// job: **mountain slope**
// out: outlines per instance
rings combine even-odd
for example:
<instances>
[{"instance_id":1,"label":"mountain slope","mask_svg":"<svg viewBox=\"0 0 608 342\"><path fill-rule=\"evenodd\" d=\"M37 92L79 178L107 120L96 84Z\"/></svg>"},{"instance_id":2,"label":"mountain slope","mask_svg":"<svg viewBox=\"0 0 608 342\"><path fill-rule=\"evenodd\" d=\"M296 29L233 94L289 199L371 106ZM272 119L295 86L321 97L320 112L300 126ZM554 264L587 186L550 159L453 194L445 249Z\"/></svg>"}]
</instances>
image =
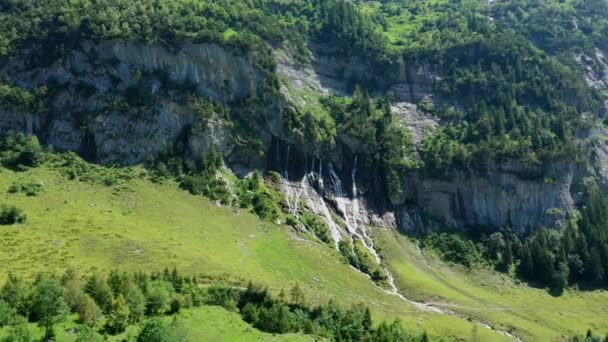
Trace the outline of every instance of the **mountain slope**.
<instances>
[{"instance_id":1,"label":"mountain slope","mask_svg":"<svg viewBox=\"0 0 608 342\"><path fill-rule=\"evenodd\" d=\"M288 290L296 282L301 283L307 299L316 304L325 303L332 298L346 305L364 302L370 305L378 317L390 319L396 317L402 318L409 328L418 331L423 329L436 336L469 336L474 325L465 320L421 311L376 286L368 277L350 267L335 250L291 231L287 228L264 222L246 211L216 205L201 197L195 197L177 188L176 183L156 184L138 177L113 187L68 180L56 169L41 167L18 174L2 167L0 183L4 203L16 205L28 214L27 224L10 227L2 226L0 262L4 270L31 276L38 272L61 272L70 267L85 271L94 269L108 271L115 268L137 271L177 267L181 271L243 285L249 280L267 284L276 294L282 289ZM37 197L6 193L11 184L43 182L45 191ZM500 335L492 334L490 330L479 328L480 336L500 340ZM137 174L144 171L137 169L132 173Z\"/></svg>"}]
</instances>

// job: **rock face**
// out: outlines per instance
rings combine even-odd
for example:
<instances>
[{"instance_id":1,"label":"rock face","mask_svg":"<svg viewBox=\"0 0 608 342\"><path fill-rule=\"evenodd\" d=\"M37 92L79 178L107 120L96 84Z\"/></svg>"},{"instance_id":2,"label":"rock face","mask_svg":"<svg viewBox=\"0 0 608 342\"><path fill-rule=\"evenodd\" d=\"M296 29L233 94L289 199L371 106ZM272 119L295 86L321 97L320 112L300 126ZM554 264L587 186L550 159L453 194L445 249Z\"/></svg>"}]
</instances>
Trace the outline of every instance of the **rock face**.
<instances>
[{"instance_id":1,"label":"rock face","mask_svg":"<svg viewBox=\"0 0 608 342\"><path fill-rule=\"evenodd\" d=\"M104 44L94 48L102 59L108 60L116 59L120 62L119 69L125 71L124 75L133 75L128 72L128 68L135 68L145 72L162 72L172 81L178 84L189 84L194 86L199 93L220 102L229 102L235 99L245 97L252 93L255 93L257 85L262 79L258 71L253 67L250 57L246 55L240 56L216 44L194 44L188 43L182 46L176 51L171 51L164 47L156 45L118 41ZM129 78L123 80L128 82Z\"/></svg>"},{"instance_id":2,"label":"rock face","mask_svg":"<svg viewBox=\"0 0 608 342\"><path fill-rule=\"evenodd\" d=\"M263 78L252 64L248 55L214 44L186 44L173 50L159 45L112 41L96 45L89 43L50 66L27 70L18 60L0 71L11 76L17 84L28 86L55 84L56 92L52 106L47 115L37 116L16 111L0 110L0 131L21 131L29 134L38 133L44 142L59 149L78 151L102 163L140 163L173 145L177 139L187 133L186 142L196 156L213 145L219 147L227 157L231 154L230 128L224 121L210 117L201 119L174 88L181 87L189 89L192 93L224 103L244 98L255 92ZM137 103L129 106L129 96ZM123 94L128 98L126 104Z\"/></svg>"},{"instance_id":3,"label":"rock face","mask_svg":"<svg viewBox=\"0 0 608 342\"><path fill-rule=\"evenodd\" d=\"M532 180L525 180L511 173L492 170L482 176L459 173L449 181L428 179L423 180L415 190L416 194L415 203L426 213L445 226L465 228L478 226L493 227L510 226L520 233L543 226L555 227L558 221L565 218L566 214L574 209L574 200L571 194L571 189L574 179L573 166L563 165L563 169L555 173L556 179L551 178Z\"/></svg>"}]
</instances>

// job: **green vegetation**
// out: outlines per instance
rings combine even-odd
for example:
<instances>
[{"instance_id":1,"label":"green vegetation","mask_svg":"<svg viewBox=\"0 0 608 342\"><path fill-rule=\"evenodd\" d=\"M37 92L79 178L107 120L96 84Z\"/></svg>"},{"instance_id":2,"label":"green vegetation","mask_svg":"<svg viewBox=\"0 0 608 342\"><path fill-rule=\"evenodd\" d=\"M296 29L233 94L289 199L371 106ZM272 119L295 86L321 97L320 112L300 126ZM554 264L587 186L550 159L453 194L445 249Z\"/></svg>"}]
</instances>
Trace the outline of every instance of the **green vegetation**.
<instances>
[{"instance_id":1,"label":"green vegetation","mask_svg":"<svg viewBox=\"0 0 608 342\"><path fill-rule=\"evenodd\" d=\"M576 145L575 134L599 114L603 101L601 94L586 85L575 57L583 52L595 59L595 48L604 49L608 45L603 35L608 25L603 15L607 7L597 1L548 1L541 4L531 1L511 0L489 5L482 1L404 1L353 3L342 0L321 1L317 0L286 1L274 0L242 2L227 0L193 1L98 1L79 0L50 5L31 1L6 1L0 22L0 52L8 56L15 56L29 46L41 44L44 55L35 58L37 64L57 60L86 40L97 41L119 39L178 46L185 41L212 42L234 47L239 51L251 54L254 63L265 75L264 86L249 98L229 106L252 109L256 117L264 108L269 94L276 94L280 86L270 46L289 46L296 59L307 59L307 41L320 39L336 47L336 56L361 58L372 69L349 80L352 87L358 84L367 91L355 90L352 105L341 99L327 100L330 114L313 107L288 106L282 114L282 125L292 140L306 143L318 151L331 147L337 136L344 135L372 143L370 165L383 171L388 194L395 194L400 187L398 174L415 166L406 134L382 112L391 111L384 101L372 104L366 92L383 93L397 81L392 74L379 83L376 76L396 70L399 64L406 64L406 82L414 82L412 71L423 67L435 76L436 105L427 109L447 122L426 140L421 154L430 175L445 176L454 168L478 170L497 160L516 157L532 170L548 159L580 157L586 152ZM16 107L32 107L35 99L44 97L45 92L2 85L0 96ZM241 113L230 118L243 130L255 130ZM193 187L223 187L212 180L189 179ZM217 110L203 104L200 110L206 113ZM222 118L229 119L228 109L224 107ZM207 194L216 190L203 189Z\"/></svg>"},{"instance_id":2,"label":"green vegetation","mask_svg":"<svg viewBox=\"0 0 608 342\"><path fill-rule=\"evenodd\" d=\"M27 215L20 209L14 206L2 205L0 208L0 225L8 225L21 224L25 223L27 219Z\"/></svg>"},{"instance_id":3,"label":"green vegetation","mask_svg":"<svg viewBox=\"0 0 608 342\"><path fill-rule=\"evenodd\" d=\"M541 227L528 236L522 238L509 229L504 229L486 236L485 233L473 230L468 232L469 237L456 233L431 233L423 239L423 246L437 251L444 260L461 264L467 267L472 267L476 264L487 264L502 272L510 273L514 268L519 276L535 284L550 287L553 294L561 294L570 285L577 285L583 288L590 287L602 287L608 285L608 237L606 228L608 223L608 204L596 183L588 183L588 204L564 223L564 227L559 231Z\"/></svg>"},{"instance_id":4,"label":"green vegetation","mask_svg":"<svg viewBox=\"0 0 608 342\"><path fill-rule=\"evenodd\" d=\"M423 239L423 246L426 248L431 248L437 251L443 259L447 261L461 264L470 267L475 263L480 261L480 256L476 245L471 241L457 234L435 233L431 233Z\"/></svg>"},{"instance_id":5,"label":"green vegetation","mask_svg":"<svg viewBox=\"0 0 608 342\"><path fill-rule=\"evenodd\" d=\"M36 137L27 137L21 134L14 135L12 134L0 136L0 163L6 167L17 169L23 169L29 167L34 167L40 165L44 160L45 154Z\"/></svg>"},{"instance_id":6,"label":"green vegetation","mask_svg":"<svg viewBox=\"0 0 608 342\"><path fill-rule=\"evenodd\" d=\"M340 253L344 256L350 265L364 273L370 276L373 281L386 288L388 279L386 273L382 267L378 263L370 252L359 239L352 242L346 239L342 239L338 245Z\"/></svg>"},{"instance_id":7,"label":"green vegetation","mask_svg":"<svg viewBox=\"0 0 608 342\"><path fill-rule=\"evenodd\" d=\"M572 63L572 57L583 52L592 59L596 59L596 47L604 51L608 51L608 42L606 33L608 33L608 5L603 1L594 0L590 1L545 1L541 4L532 1L520 0L498 2L493 8L493 16L498 19L498 26L516 30L532 41L540 48L549 54L556 55L566 63Z\"/></svg>"},{"instance_id":8,"label":"green vegetation","mask_svg":"<svg viewBox=\"0 0 608 342\"><path fill-rule=\"evenodd\" d=\"M41 87L30 90L23 88L0 83L0 108L11 109L16 109L28 112L39 112L44 110L44 102L47 91L46 87Z\"/></svg>"},{"instance_id":9,"label":"green vegetation","mask_svg":"<svg viewBox=\"0 0 608 342\"><path fill-rule=\"evenodd\" d=\"M209 156L203 154L200 156L198 169L194 171L195 173L184 176L181 181L180 187L188 191L194 195L203 195L212 200L219 200L223 204L227 204L231 203L231 194L227 183L218 173L223 164L222 157L220 153L213 147L209 152Z\"/></svg>"},{"instance_id":10,"label":"green vegetation","mask_svg":"<svg viewBox=\"0 0 608 342\"><path fill-rule=\"evenodd\" d=\"M239 312L244 319L260 330L278 334L303 333L337 341L371 340L394 341L403 340L414 341L418 338L407 334L399 321L389 324L383 323L374 328L371 311L361 304L345 310L332 301L326 305L311 307L307 305L303 292L297 283L290 291L291 297L288 301L283 294L278 298L273 298L268 288L250 283L245 290L219 284L204 286L198 283L196 278L181 275L175 270L149 275L142 272L132 273L113 271L106 277L95 273L83 279L70 268L62 277L40 274L32 284L10 274L0 292L0 328L6 325L15 326L6 339L16 338L26 317L40 326L44 333L43 340L48 341L56 336L54 327L68 319L69 313L78 314L82 326L79 338L100 339L99 333L117 335L126 331L130 325L145 321L135 340L169 342L186 340L186 334L180 320L174 319L172 324L167 324L161 317L165 315L175 315L188 308L215 305L222 306L228 310Z\"/></svg>"},{"instance_id":11,"label":"green vegetation","mask_svg":"<svg viewBox=\"0 0 608 342\"><path fill-rule=\"evenodd\" d=\"M20 193L24 193L28 196L38 196L44 192L44 184L37 182L30 182L32 183L21 184L13 183L9 188L7 192L13 194Z\"/></svg>"},{"instance_id":12,"label":"green vegetation","mask_svg":"<svg viewBox=\"0 0 608 342\"><path fill-rule=\"evenodd\" d=\"M511 0L491 2L476 0L391 1L301 0L176 0L62 0L56 1L0 0L0 60L20 60L25 70L61 63L84 43L117 40L158 44L175 51L186 42L221 44L234 54L246 55L263 76L262 85L246 99L220 104L192 95L190 84L170 85L201 120L219 120L233 129L234 146L256 152L262 160L267 149L255 131L282 100L273 49L282 47L300 64L308 62L308 42L325 42L334 57L367 68L346 81L353 98L303 94L320 105L286 105L276 126L289 133L284 138L317 154L339 150L358 154L362 171L371 176L368 189L393 198L402 192L404 175L419 167L432 177L449 177L454 170L482 171L505 160L521 160L528 177L543 178L539 171L545 161L582 159L589 152L580 146L576 137L601 117L604 97L585 83L581 70L589 64L599 72L598 52L608 50L608 8L603 1ZM299 219L323 244L278 227L282 221L296 228L297 220L281 211L283 199L276 188L276 173L265 179L260 172L239 181L222 170L222 157L214 148L201 156L191 156L181 141L148 162L151 169L92 166L72 153L50 154L35 139L19 135L0 138L1 187L7 191L0 212L0 264L30 279L41 270L62 271L75 264L86 273L84 285L75 276L41 277L26 285L9 275L6 298L0 304L0 324L12 326L1 332L13 340L64 333L52 327L73 323L77 313L80 342L98 340L97 330L124 337L137 324L141 340L168 340L200 334L183 327L195 323L171 322L163 314L178 316L196 306L185 290L162 275L137 282L137 275L98 275L119 265L130 271L170 266L235 284L204 288L203 304L220 305L237 313L259 330L280 333L305 331L340 341L364 338L393 340L402 335L399 324L370 325L369 311L361 307L344 310L326 302L334 296L352 306L362 294L374 305L371 310L390 321L397 317L432 334L467 339L473 325L464 319L410 311L411 306L374 287L363 276L349 269L344 261L386 286L387 275L361 241L340 241L338 254L334 249L326 222L304 211ZM577 335L575 323L604 330L606 309L598 306L606 298L602 292L578 293L573 287L602 287L608 283L608 206L596 186L589 185L586 206L567 221L562 233L544 229L521 238L508 229L471 240L464 236L441 233L425 237L424 247L456 265L446 266L434 260L441 272L426 266L403 238L380 233L383 250L400 288L417 299L437 301L446 308L530 338L542 340ZM415 85L423 69L434 100L421 102L419 108L442 119L442 125L426 138L419 154L414 151L410 137L391 112L391 94L386 91L398 81ZM7 72L14 79L0 83L0 107L21 112L44 113L56 94L52 84L30 84ZM140 84L117 95L117 105L129 113L154 103ZM559 299L516 283L510 277L489 271L486 266L552 289ZM312 285L308 288L293 287L291 301L270 295L294 281ZM271 290L251 286L242 291L245 278L270 284ZM231 207L218 207L201 198L176 190L181 189ZM94 88L78 83L79 95L90 95ZM37 331L19 315L40 323ZM501 338L486 330L487 339ZM304 292L310 303L303 304Z\"/></svg>"},{"instance_id":13,"label":"green vegetation","mask_svg":"<svg viewBox=\"0 0 608 342\"><path fill-rule=\"evenodd\" d=\"M280 210L277 204L279 202L277 193L273 190L265 185L259 172L256 171L250 179L242 179L237 186L237 192L239 200L238 205L242 208L251 208L260 218L275 222L280 216Z\"/></svg>"},{"instance_id":14,"label":"green vegetation","mask_svg":"<svg viewBox=\"0 0 608 342\"><path fill-rule=\"evenodd\" d=\"M77 296L65 294L70 310L83 315L87 323L81 322L74 313L53 329L59 341L71 341L81 334L86 341L88 331L67 332L81 324L95 324L99 328L104 327L113 308L109 299L113 289L88 280L94 273L101 276L116 268L129 272L150 271L166 267L180 269L201 279L244 287L248 280L268 285L275 298L286 288L297 282L310 307L326 305L332 298L346 307L359 304L363 293L374 317L391 322L398 317L414 336L428 330L429 336L469 337L473 324L463 319L418 311L409 304L377 287L367 276L353 270L333 248L258 217L236 207L219 206L200 196L193 196L179 189L179 184L169 178L159 182L155 171L147 171L140 168L115 168L89 164L71 153L63 154L45 153L44 163L37 167L18 170L0 168L0 192L5 194L4 203L23 209L28 215L26 223L16 226L3 226L0 241L0 262L6 270L29 282L40 272L64 273L69 267L82 271L81 279L91 284L80 309L75 306ZM300 335L289 334L273 337L247 325L233 325L237 316L212 310L206 307L187 309L182 308L185 328L189 340L213 339L228 336L236 340L266 339L308 340ZM27 184L36 182L45 184L45 194L32 197L6 193L13 184ZM0 330L0 339L8 334L28 333L40 340L43 330L31 324L18 324ZM147 307L136 309L130 299L139 297L135 293L124 296L131 320L146 314ZM125 333L113 336L110 340L136 336L140 328L130 323ZM503 337L487 329L481 329L479 335L490 341L503 341ZM167 309L162 287L157 290L160 307ZM112 317L112 325L118 328L125 318L124 314ZM270 174L264 188L272 191L274 177ZM179 301L169 301L169 311L180 306ZM104 182L104 178L114 179L112 184ZM77 171L74 179L69 170ZM210 328L201 332L200 325Z\"/></svg>"},{"instance_id":15,"label":"green vegetation","mask_svg":"<svg viewBox=\"0 0 608 342\"><path fill-rule=\"evenodd\" d=\"M368 92L356 86L352 101L334 96L325 98L321 101L335 119L338 134L353 138L357 141L364 142L364 151L369 159L368 163L371 170L377 170L383 175L381 184L373 184L369 186L386 189L386 193L390 196L402 190L402 175L413 169L417 166L409 134L400 126L391 111L389 98L384 98L376 101L371 98Z\"/></svg>"},{"instance_id":16,"label":"green vegetation","mask_svg":"<svg viewBox=\"0 0 608 342\"><path fill-rule=\"evenodd\" d=\"M320 240L329 245L333 245L334 243L333 239L330 232L327 223L323 219L316 215L310 212L306 211L300 216L300 220L308 230L313 232Z\"/></svg>"},{"instance_id":17,"label":"green vegetation","mask_svg":"<svg viewBox=\"0 0 608 342\"><path fill-rule=\"evenodd\" d=\"M378 228L374 233L374 240L381 249L382 257L395 279L396 286L412 300L431 303L437 307L455 311L464 317L470 317L485 322L498 329L508 331L524 340L543 341L562 340L567 336L582 335L590 326L597 332L608 331L608 325L603 318L608 312L604 304L608 298L605 290L581 291L575 288L566 289L561 296L555 296L544 289L537 289L504 274L495 271L490 267L477 264L470 268L444 262L432 250L426 249L421 251L416 244L397 232ZM466 339L475 340L470 334ZM481 333L485 330L480 328L476 333ZM458 326L459 322L453 322L454 326Z\"/></svg>"},{"instance_id":18,"label":"green vegetation","mask_svg":"<svg viewBox=\"0 0 608 342\"><path fill-rule=\"evenodd\" d=\"M601 14L606 7L596 1L502 1L490 4L483 1L470 0L456 2L441 0L430 1L369 2L363 7L365 11L379 17L382 29L390 43L399 49L406 64L424 68L436 79L434 93L440 97L430 110L448 123L436 131L425 142L422 156L429 175L447 176L453 168L480 170L486 168L489 162L509 158L520 159L532 169L547 159L575 157L583 155L574 140L575 132L585 126L601 111L602 97L597 91L589 88L581 76L581 68L575 61L575 52L588 51L591 56L595 56L594 46L605 50L600 36L608 22ZM568 46L567 59L553 55L564 46ZM415 75L408 75L408 80L413 83ZM577 40L577 44L569 44L570 40ZM499 19L494 22L488 15Z\"/></svg>"}]
</instances>

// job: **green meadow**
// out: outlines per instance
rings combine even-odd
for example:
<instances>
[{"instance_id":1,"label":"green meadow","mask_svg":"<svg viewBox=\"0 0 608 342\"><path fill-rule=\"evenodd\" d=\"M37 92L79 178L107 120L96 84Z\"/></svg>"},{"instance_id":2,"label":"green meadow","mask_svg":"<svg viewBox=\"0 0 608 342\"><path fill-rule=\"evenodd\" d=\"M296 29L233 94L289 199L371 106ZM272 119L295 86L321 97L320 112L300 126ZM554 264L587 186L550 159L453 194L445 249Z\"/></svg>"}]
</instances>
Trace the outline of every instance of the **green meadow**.
<instances>
[{"instance_id":1,"label":"green meadow","mask_svg":"<svg viewBox=\"0 0 608 342\"><path fill-rule=\"evenodd\" d=\"M569 290L559 297L554 297L545 289L533 288L506 275L482 268L470 269L456 265L447 265L431 253L423 253L413 242L396 232L383 229L376 229L375 238L385 260L392 271L398 288L415 300L430 303L456 312L463 316L484 322L503 331L508 331L525 340L546 341L562 341L574 335L584 335L587 329L602 333L608 331L608 292L604 290L588 291Z\"/></svg>"}]
</instances>

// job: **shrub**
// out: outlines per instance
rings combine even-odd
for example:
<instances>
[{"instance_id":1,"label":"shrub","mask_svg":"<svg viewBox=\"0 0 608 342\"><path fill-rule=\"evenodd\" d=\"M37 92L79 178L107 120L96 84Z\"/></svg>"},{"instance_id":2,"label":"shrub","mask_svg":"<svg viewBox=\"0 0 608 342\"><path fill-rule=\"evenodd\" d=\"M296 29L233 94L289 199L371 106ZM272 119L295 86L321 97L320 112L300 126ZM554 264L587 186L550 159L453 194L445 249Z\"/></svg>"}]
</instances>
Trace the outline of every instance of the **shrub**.
<instances>
[{"instance_id":1,"label":"shrub","mask_svg":"<svg viewBox=\"0 0 608 342\"><path fill-rule=\"evenodd\" d=\"M152 318L145 323L140 333L137 338L137 342L171 342L184 341L183 337L181 333L181 328L175 319L172 324L165 323L162 319L158 318Z\"/></svg>"},{"instance_id":2,"label":"shrub","mask_svg":"<svg viewBox=\"0 0 608 342\"><path fill-rule=\"evenodd\" d=\"M95 326L97 322L101 319L102 315L101 309L99 307L96 303L90 296L85 294L82 299L78 308L78 312L81 322L87 326L91 327Z\"/></svg>"},{"instance_id":3,"label":"shrub","mask_svg":"<svg viewBox=\"0 0 608 342\"><path fill-rule=\"evenodd\" d=\"M328 244L333 243L333 239L330 232L329 228L326 222L321 218L311 213L307 212L301 215L302 222L307 229L313 231L316 236L322 241Z\"/></svg>"},{"instance_id":4,"label":"shrub","mask_svg":"<svg viewBox=\"0 0 608 342\"><path fill-rule=\"evenodd\" d=\"M4 205L0 207L0 225L8 225L21 224L25 223L27 219L27 215L20 209L14 206Z\"/></svg>"},{"instance_id":5,"label":"shrub","mask_svg":"<svg viewBox=\"0 0 608 342\"><path fill-rule=\"evenodd\" d=\"M148 315L161 315L169 311L171 302L172 288L170 284L165 282L160 281L156 281L151 283L149 288L146 294L146 310Z\"/></svg>"},{"instance_id":6,"label":"shrub","mask_svg":"<svg viewBox=\"0 0 608 342\"><path fill-rule=\"evenodd\" d=\"M434 233L426 237L422 244L426 247L430 247L438 251L438 252L444 260L461 264L468 267L472 266L473 263L480 260L480 254L475 244L471 241L457 234L440 233L438 234Z\"/></svg>"},{"instance_id":7,"label":"shrub","mask_svg":"<svg viewBox=\"0 0 608 342\"><path fill-rule=\"evenodd\" d=\"M33 182L29 183L22 184L14 183L8 188L8 193L14 194L19 193L24 193L28 196L37 196L44 191L44 184L41 182Z\"/></svg>"},{"instance_id":8,"label":"shrub","mask_svg":"<svg viewBox=\"0 0 608 342\"><path fill-rule=\"evenodd\" d=\"M19 323L12 325L8 331L7 335L4 337L3 342L30 342L35 341L34 336L30 329L29 325L25 319L22 319Z\"/></svg>"},{"instance_id":9,"label":"shrub","mask_svg":"<svg viewBox=\"0 0 608 342\"><path fill-rule=\"evenodd\" d=\"M0 301L0 328L1 328L8 325L13 324L17 316L17 313L15 309L10 306L5 302L1 300Z\"/></svg>"}]
</instances>

